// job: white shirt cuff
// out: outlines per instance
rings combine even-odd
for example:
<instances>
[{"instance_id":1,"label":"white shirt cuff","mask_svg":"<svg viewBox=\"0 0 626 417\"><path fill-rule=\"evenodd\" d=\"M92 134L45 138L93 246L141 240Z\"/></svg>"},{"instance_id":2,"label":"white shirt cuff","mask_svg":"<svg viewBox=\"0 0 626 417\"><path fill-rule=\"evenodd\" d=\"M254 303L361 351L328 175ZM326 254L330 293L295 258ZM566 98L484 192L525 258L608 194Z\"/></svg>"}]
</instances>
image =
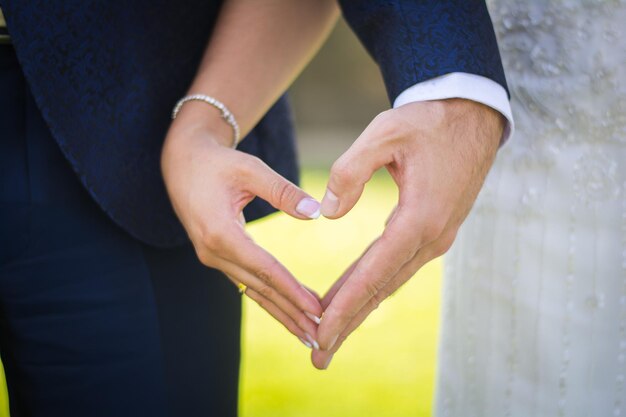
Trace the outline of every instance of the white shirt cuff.
<instances>
[{"instance_id":1,"label":"white shirt cuff","mask_svg":"<svg viewBox=\"0 0 626 417\"><path fill-rule=\"evenodd\" d=\"M500 112L507 120L501 141L501 146L513 135L515 126L510 104L506 91L500 84L488 78L478 75L460 72L455 72L430 79L416 84L406 89L394 100L393 107L395 108L411 102L447 99L452 98L461 98L471 100L488 106Z\"/></svg>"}]
</instances>

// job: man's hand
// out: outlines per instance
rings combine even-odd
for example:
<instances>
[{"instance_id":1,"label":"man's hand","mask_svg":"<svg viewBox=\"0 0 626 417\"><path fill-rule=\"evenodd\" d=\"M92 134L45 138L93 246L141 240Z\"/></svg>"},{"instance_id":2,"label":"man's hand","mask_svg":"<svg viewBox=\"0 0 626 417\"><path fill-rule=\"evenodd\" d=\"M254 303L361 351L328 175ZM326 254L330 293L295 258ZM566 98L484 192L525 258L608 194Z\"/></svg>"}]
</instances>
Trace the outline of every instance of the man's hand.
<instances>
[{"instance_id":1,"label":"man's hand","mask_svg":"<svg viewBox=\"0 0 626 417\"><path fill-rule=\"evenodd\" d=\"M309 219L319 216L319 204L299 188L275 172L258 158L222 145L231 141L229 126L221 120L217 110L212 111L201 103L187 103L169 130L162 156L162 169L165 182L175 210L186 230L202 263L221 270L235 283L247 286L246 295L253 299L305 343L316 346L317 325L315 317L321 317L322 309L318 298L302 286L282 264L255 243L245 231L242 210L255 196L261 197L277 208L298 219ZM192 117L195 111L201 111L205 118ZM193 120L209 121L200 125Z\"/></svg>"},{"instance_id":2,"label":"man's hand","mask_svg":"<svg viewBox=\"0 0 626 417\"><path fill-rule=\"evenodd\" d=\"M318 330L318 341L322 350L312 352L312 362L318 369L325 369L336 351L351 332L355 330L378 305L410 278L424 264L446 252L451 245L461 224L467 215L481 187L495 156L503 130L504 119L498 112L475 102L459 99L411 103L382 113L376 117L345 154L341 156L332 167L327 192L322 202L322 214L329 218L338 218L346 214L356 203L362 193L364 187L375 171L384 166L388 170L399 188L399 202L387 222L384 232L344 274L332 287L322 301L325 312Z\"/></svg>"}]
</instances>

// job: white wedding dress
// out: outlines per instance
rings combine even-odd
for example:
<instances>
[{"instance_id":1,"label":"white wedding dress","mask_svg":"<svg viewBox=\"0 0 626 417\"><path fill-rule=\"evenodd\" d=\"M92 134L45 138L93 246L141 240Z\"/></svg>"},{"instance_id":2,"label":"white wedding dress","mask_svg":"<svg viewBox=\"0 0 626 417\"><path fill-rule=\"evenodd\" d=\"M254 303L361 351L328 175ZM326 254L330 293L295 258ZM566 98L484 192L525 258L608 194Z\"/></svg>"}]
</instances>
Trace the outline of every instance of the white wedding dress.
<instances>
[{"instance_id":1,"label":"white wedding dress","mask_svg":"<svg viewBox=\"0 0 626 417\"><path fill-rule=\"evenodd\" d=\"M435 405L436 417L626 416L626 0L496 0L488 2L499 41L512 98L517 133L502 149L473 210L446 259Z\"/></svg>"}]
</instances>

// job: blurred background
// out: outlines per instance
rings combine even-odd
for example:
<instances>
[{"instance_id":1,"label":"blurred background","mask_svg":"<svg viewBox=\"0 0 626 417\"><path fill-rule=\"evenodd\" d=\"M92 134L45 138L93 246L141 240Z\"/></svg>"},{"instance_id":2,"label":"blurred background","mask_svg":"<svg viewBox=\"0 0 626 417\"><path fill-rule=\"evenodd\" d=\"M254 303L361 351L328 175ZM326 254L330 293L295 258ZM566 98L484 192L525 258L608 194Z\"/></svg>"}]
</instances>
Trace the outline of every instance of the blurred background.
<instances>
[{"instance_id":1,"label":"blurred background","mask_svg":"<svg viewBox=\"0 0 626 417\"><path fill-rule=\"evenodd\" d=\"M377 66L369 56L345 22L340 20L327 42L292 86L290 95L294 111L300 149L301 162L305 168L320 167L326 169L346 149L377 114L389 108L389 104L384 85Z\"/></svg>"},{"instance_id":2,"label":"blurred background","mask_svg":"<svg viewBox=\"0 0 626 417\"><path fill-rule=\"evenodd\" d=\"M427 416L431 414L434 380L436 342L438 326L441 262L437 260L430 263L373 314L348 340L334 358L328 370L316 371L309 362L310 351L249 299L244 302L244 319L240 405L240 416L245 417L274 417ZM375 115L390 107L379 71L345 23L340 21L326 45L290 89L298 132L303 188L319 200L323 195L330 165L349 146ZM385 220L397 200L396 186L384 171L373 178L356 208L342 219L333 221L322 219L312 222L301 222L278 213L251 225L249 229L257 241L271 252L307 285L322 294L382 230ZM0 417L8 416L6 393L0 368Z\"/></svg>"}]
</instances>

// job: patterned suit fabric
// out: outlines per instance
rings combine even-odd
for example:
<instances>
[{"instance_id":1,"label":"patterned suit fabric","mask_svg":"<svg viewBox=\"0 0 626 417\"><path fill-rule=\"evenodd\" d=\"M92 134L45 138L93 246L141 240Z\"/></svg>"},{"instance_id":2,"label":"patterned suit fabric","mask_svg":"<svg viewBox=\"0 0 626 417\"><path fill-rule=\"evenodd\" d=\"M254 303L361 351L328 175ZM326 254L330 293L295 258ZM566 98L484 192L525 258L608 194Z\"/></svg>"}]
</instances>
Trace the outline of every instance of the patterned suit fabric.
<instances>
[{"instance_id":1,"label":"patterned suit fabric","mask_svg":"<svg viewBox=\"0 0 626 417\"><path fill-rule=\"evenodd\" d=\"M484 1L473 0L425 1L410 1L344 0L340 2L346 19L371 55L379 65L387 88L389 98L392 102L401 92L415 84L445 74L455 72L464 72L483 76L494 80L506 89L507 87L492 23Z\"/></svg>"},{"instance_id":2,"label":"patterned suit fabric","mask_svg":"<svg viewBox=\"0 0 626 417\"><path fill-rule=\"evenodd\" d=\"M91 0L31 1L1 0L2 7L20 62L36 101L54 137L86 188L102 208L118 225L143 242L159 246L175 246L188 238L170 206L159 168L160 151L169 122L171 107L186 91L194 75L220 9L221 1L191 0L182 5L172 0L100 1ZM445 73L461 71L483 75L506 85L489 15L482 1L361 1L342 1L344 15L379 65L392 101L403 89L419 82ZM285 177L297 182L297 168L292 124L287 102L283 96L240 146L241 150L257 155ZM257 199L246 208L246 219L252 220L273 211L266 202Z\"/></svg>"}]
</instances>

